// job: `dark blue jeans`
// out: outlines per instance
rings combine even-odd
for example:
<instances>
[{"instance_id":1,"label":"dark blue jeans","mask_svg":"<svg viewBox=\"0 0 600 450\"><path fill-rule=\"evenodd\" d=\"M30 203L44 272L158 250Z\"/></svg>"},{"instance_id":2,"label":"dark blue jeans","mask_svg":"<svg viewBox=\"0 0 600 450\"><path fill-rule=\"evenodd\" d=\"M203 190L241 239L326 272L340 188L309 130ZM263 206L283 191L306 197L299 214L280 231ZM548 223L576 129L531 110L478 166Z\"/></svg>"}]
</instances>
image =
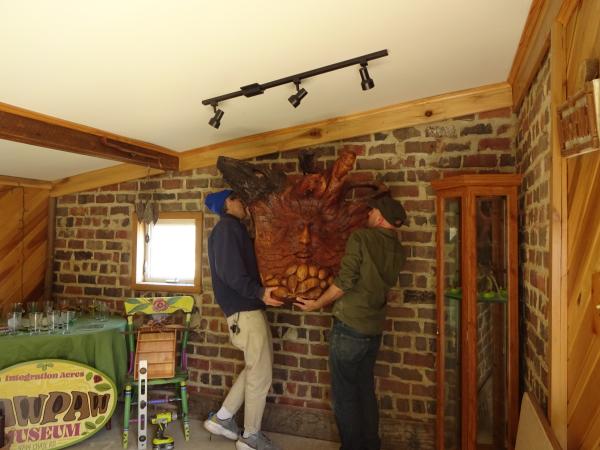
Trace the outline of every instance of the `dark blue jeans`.
<instances>
[{"instance_id":1,"label":"dark blue jeans","mask_svg":"<svg viewBox=\"0 0 600 450\"><path fill-rule=\"evenodd\" d=\"M377 401L375 393L374 376L373 372L378 351L381 341L381 335L371 336L362 334L336 319L332 328L330 339L330 351L329 358L332 388L332 398L333 408L342 444L339 450L379 450L381 443L379 436L379 414Z\"/></svg>"}]
</instances>

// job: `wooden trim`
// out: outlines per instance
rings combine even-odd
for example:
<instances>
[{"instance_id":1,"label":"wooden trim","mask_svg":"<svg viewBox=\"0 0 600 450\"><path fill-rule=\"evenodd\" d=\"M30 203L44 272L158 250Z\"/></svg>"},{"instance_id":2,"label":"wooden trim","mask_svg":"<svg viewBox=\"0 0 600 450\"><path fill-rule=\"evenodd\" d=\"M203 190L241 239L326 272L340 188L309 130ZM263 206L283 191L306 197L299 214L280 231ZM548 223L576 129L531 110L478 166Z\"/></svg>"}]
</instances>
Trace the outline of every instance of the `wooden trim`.
<instances>
[{"instance_id":1,"label":"wooden trim","mask_svg":"<svg viewBox=\"0 0 600 450\"><path fill-rule=\"evenodd\" d=\"M431 182L433 188L437 191L461 187L474 186L489 186L490 174L472 174L470 175L453 175L446 178L442 178ZM521 184L523 176L520 174L493 174L493 187L504 186L518 186Z\"/></svg>"},{"instance_id":2,"label":"wooden trim","mask_svg":"<svg viewBox=\"0 0 600 450\"><path fill-rule=\"evenodd\" d=\"M518 425L519 411L519 387L520 381L519 376L520 372L519 363L519 305L518 290L519 278L518 255L519 251L518 240L518 199L517 186L515 186L507 196L507 216L506 220L508 252L508 265L509 275L508 280L514 280L508 287L508 337L507 341L509 357L507 362L508 386L508 402L507 407L509 450L515 448Z\"/></svg>"},{"instance_id":3,"label":"wooden trim","mask_svg":"<svg viewBox=\"0 0 600 450\"><path fill-rule=\"evenodd\" d=\"M70 122L3 103L0 103L0 138L32 145L66 151L84 155L141 165L166 170L177 170L179 166L179 154L169 149L152 144L128 138L97 129Z\"/></svg>"},{"instance_id":4,"label":"wooden trim","mask_svg":"<svg viewBox=\"0 0 600 450\"><path fill-rule=\"evenodd\" d=\"M138 179L153 175L164 173L164 171L156 169L149 169L145 167L129 164L123 164L115 166L81 174L54 182L54 186L50 192L50 197L57 197L76 192L82 192L95 189L103 186L116 184L134 179Z\"/></svg>"},{"instance_id":5,"label":"wooden trim","mask_svg":"<svg viewBox=\"0 0 600 450\"><path fill-rule=\"evenodd\" d=\"M137 250L138 234L141 227L137 219L137 214L133 212L131 218L131 245L132 249L131 256L132 263L131 278L131 286L134 290L139 291L176 292L177 293L193 293L197 294L202 292L202 268L203 220L203 213L194 211L178 211L174 212L160 212L160 219L194 219L196 226L195 259L195 264L194 285L179 285L164 283L142 282L137 279Z\"/></svg>"},{"instance_id":6,"label":"wooden trim","mask_svg":"<svg viewBox=\"0 0 600 450\"><path fill-rule=\"evenodd\" d=\"M311 146L361 135L439 121L470 114L512 106L512 98L511 87L505 82L494 84L402 103L374 110L254 135L186 151L181 155L180 169L185 170L216 165L217 156L224 155L240 159L245 159L278 151L282 151Z\"/></svg>"},{"instance_id":7,"label":"wooden trim","mask_svg":"<svg viewBox=\"0 0 600 450\"><path fill-rule=\"evenodd\" d=\"M552 27L551 38L552 42L550 63L552 136L551 134L552 162L550 180L550 204L551 208L550 249L551 256L550 279L550 386L548 412L553 430L562 448L567 448L567 299L567 209L567 183L567 165L561 156L558 128L558 106L566 100L566 56L565 27L558 20Z\"/></svg>"},{"instance_id":8,"label":"wooden trim","mask_svg":"<svg viewBox=\"0 0 600 450\"><path fill-rule=\"evenodd\" d=\"M551 27L561 5L561 0L533 0L525 26L508 78L508 83L512 86L514 111L519 109L548 51L550 42L549 37Z\"/></svg>"},{"instance_id":9,"label":"wooden trim","mask_svg":"<svg viewBox=\"0 0 600 450\"><path fill-rule=\"evenodd\" d=\"M444 220L445 208L445 197L439 194L436 199L437 207L437 244L436 249L438 266L436 271L437 275L437 348L437 399L436 406L437 424L436 429L437 449L441 450L445 450L444 417L444 409L445 401L444 397L445 377L445 365L444 360L445 350L444 346L445 342L445 305L444 296L445 260L443 251L445 244L443 233L444 226L442 226Z\"/></svg>"},{"instance_id":10,"label":"wooden trim","mask_svg":"<svg viewBox=\"0 0 600 450\"><path fill-rule=\"evenodd\" d=\"M536 38L535 31L539 26L542 19L544 8L547 7L547 0L533 0L531 4L522 34L516 51L508 78L509 83L513 84L518 72L522 68L527 53L534 43L534 39Z\"/></svg>"},{"instance_id":11,"label":"wooden trim","mask_svg":"<svg viewBox=\"0 0 600 450\"><path fill-rule=\"evenodd\" d=\"M27 187L50 190L53 188L53 183L48 181L39 180L33 179L4 176L0 175L0 186L6 186Z\"/></svg>"},{"instance_id":12,"label":"wooden trim","mask_svg":"<svg viewBox=\"0 0 600 450\"><path fill-rule=\"evenodd\" d=\"M475 226L476 222L475 193L467 189L462 197L461 212L461 241L463 299L461 306L461 337L463 346L461 352L461 417L461 445L464 450L477 450L476 438L477 434L477 303L477 289L476 285L477 267L476 241L477 231Z\"/></svg>"}]
</instances>

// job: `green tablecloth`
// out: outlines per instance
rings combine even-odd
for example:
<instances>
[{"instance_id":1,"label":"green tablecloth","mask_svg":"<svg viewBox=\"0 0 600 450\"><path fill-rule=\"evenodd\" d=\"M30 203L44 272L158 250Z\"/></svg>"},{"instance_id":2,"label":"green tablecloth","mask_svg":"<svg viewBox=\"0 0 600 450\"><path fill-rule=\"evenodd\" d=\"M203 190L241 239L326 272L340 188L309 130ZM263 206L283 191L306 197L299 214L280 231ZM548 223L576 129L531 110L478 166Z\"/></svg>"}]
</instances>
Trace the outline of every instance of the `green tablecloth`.
<instances>
[{"instance_id":1,"label":"green tablecloth","mask_svg":"<svg viewBox=\"0 0 600 450\"><path fill-rule=\"evenodd\" d=\"M44 332L36 335L22 334L0 337L0 369L31 360L51 358L75 361L97 368L115 381L119 393L122 390L127 370L127 353L124 333L126 323L125 319L113 317L104 322L99 322L85 317L77 319L69 334L48 334Z\"/></svg>"}]
</instances>

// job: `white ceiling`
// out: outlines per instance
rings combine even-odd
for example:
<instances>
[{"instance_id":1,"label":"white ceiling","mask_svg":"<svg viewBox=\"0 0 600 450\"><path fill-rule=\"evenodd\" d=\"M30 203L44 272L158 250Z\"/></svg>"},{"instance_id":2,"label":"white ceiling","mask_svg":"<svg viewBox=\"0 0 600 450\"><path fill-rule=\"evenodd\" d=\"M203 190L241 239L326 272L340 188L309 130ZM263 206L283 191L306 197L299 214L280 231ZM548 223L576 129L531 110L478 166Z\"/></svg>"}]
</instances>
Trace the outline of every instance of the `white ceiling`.
<instances>
[{"instance_id":1,"label":"white ceiling","mask_svg":"<svg viewBox=\"0 0 600 450\"><path fill-rule=\"evenodd\" d=\"M309 0L299 1L271 0L231 0L225 1L165 0L0 0L0 101L13 105L181 151L243 136L377 108L401 102L506 80L532 0ZM220 104L225 113L219 131L207 125L213 109L200 103L204 99L228 93L255 82L262 83L387 48L390 56L369 62L369 70L376 88L362 92L357 68L350 67L303 81L302 86L310 93L295 110L286 99L295 91L292 84L267 90L264 95L251 98L239 97ZM119 163L0 140L0 175L4 175L53 180Z\"/></svg>"}]
</instances>

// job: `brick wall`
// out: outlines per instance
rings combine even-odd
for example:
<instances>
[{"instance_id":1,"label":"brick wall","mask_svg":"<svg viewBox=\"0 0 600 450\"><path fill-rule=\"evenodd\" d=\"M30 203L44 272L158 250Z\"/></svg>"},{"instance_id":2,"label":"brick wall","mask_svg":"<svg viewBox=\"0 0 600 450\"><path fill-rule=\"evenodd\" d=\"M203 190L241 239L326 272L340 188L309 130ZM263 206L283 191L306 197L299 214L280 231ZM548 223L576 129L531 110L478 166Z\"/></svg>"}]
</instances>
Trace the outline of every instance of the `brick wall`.
<instances>
[{"instance_id":1,"label":"brick wall","mask_svg":"<svg viewBox=\"0 0 600 450\"><path fill-rule=\"evenodd\" d=\"M434 447L436 322L435 317L435 195L429 183L445 172L514 172L515 152L513 148L515 119L507 108L433 124L394 130L332 143L314 149L324 163L333 161L341 149L348 148L358 153L355 173L362 177L381 179L389 186L394 197L402 201L408 213L410 225L401 230L400 235L408 253L407 263L400 275L399 284L392 292L382 346L376 367L376 381L382 419L381 430L386 448L429 449ZM64 196L58 200L54 277L55 298L97 298L109 301L114 309L119 309L121 299L142 294L129 288L131 267L130 218L137 195L150 196L159 201L163 211L201 211L205 193L222 187L223 183L215 167L168 174L106 187L94 191ZM265 429L333 439L337 438L330 411L327 337L331 321L330 312L306 314L287 308L269 310L275 349L274 380L265 417ZM218 218L208 212L204 219L203 293L196 297L200 310L190 344L191 390L195 414L201 415L221 400L242 367L241 353L229 345L225 320L213 298L206 254L206 238ZM280 167L290 173L298 172L297 150L255 158L256 163Z\"/></svg>"},{"instance_id":2,"label":"brick wall","mask_svg":"<svg viewBox=\"0 0 600 450\"><path fill-rule=\"evenodd\" d=\"M545 411L547 407L549 387L549 321L550 217L551 128L550 123L550 65L548 57L541 68L518 114L518 132L516 137L517 159L517 171L523 174L524 180L521 187L519 203L520 281L520 320L522 389L531 392Z\"/></svg>"}]
</instances>

